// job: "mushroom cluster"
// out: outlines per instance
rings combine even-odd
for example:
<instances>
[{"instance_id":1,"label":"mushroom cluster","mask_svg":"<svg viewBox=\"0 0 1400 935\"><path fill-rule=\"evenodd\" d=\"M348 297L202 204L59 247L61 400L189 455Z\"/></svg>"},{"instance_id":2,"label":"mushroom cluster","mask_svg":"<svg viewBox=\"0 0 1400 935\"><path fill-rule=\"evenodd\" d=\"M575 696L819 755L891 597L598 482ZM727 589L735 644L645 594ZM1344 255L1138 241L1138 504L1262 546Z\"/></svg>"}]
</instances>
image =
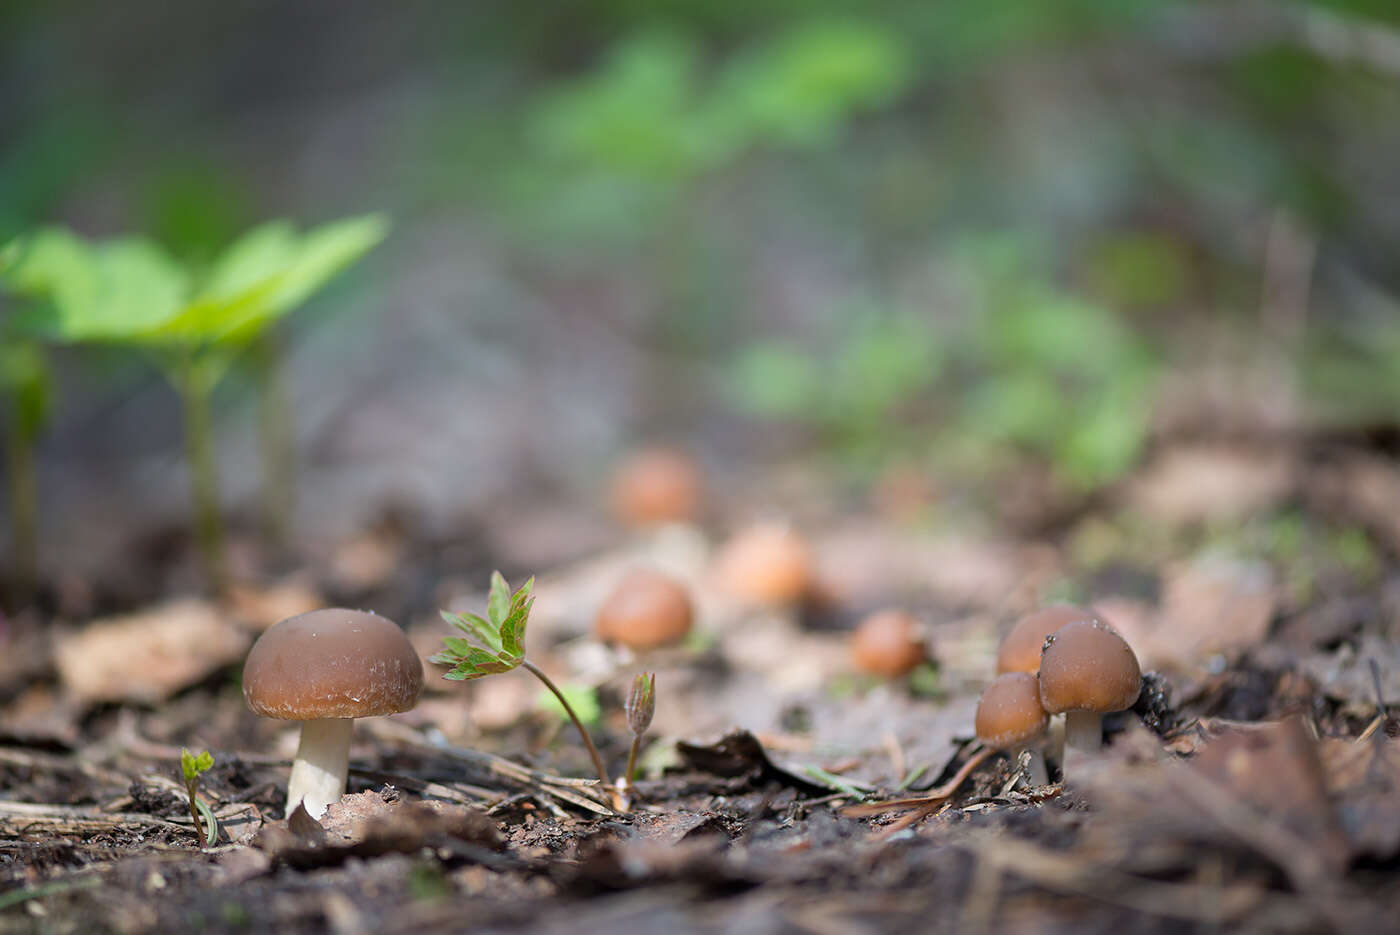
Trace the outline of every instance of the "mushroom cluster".
<instances>
[{"instance_id":1,"label":"mushroom cluster","mask_svg":"<svg viewBox=\"0 0 1400 935\"><path fill-rule=\"evenodd\" d=\"M1054 715L1065 714L1065 742L1072 748L1092 752L1102 747L1102 716L1132 707L1141 691L1141 670L1135 654L1118 632L1092 609L1068 605L1054 605L1029 614L1016 624L1001 645L997 661L998 676L985 691L976 712L977 737L992 749L1031 750L1032 782L1044 783L1045 769L1036 743Z\"/></svg>"}]
</instances>

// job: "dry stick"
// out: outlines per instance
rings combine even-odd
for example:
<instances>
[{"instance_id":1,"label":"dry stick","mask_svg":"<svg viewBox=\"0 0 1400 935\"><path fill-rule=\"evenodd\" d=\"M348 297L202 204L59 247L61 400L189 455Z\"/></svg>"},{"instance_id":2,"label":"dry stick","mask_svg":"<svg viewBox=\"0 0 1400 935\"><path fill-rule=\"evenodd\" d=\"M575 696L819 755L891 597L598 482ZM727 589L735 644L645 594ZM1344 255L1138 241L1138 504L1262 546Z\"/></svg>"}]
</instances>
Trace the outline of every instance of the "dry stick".
<instances>
[{"instance_id":1,"label":"dry stick","mask_svg":"<svg viewBox=\"0 0 1400 935\"><path fill-rule=\"evenodd\" d=\"M947 799L952 796L973 771L996 751L990 748L985 748L968 760L948 782L920 796L852 806L842 810L844 816L857 817L880 814L895 808L915 808L913 812L897 820L882 830L882 836L889 836L920 821L942 806Z\"/></svg>"},{"instance_id":2,"label":"dry stick","mask_svg":"<svg viewBox=\"0 0 1400 935\"><path fill-rule=\"evenodd\" d=\"M850 806L842 810L842 814L847 817L862 817L880 814L894 808L912 808L942 801L952 795L968 777L974 769L996 752L990 748L984 748L963 764L954 776L941 786L933 788L918 796L887 800Z\"/></svg>"},{"instance_id":3,"label":"dry stick","mask_svg":"<svg viewBox=\"0 0 1400 935\"><path fill-rule=\"evenodd\" d=\"M560 689L545 673L529 660L522 658L521 665L541 680L556 697L575 726L593 762L601 784L606 788L609 784L606 769L599 753L585 727Z\"/></svg>"}]
</instances>

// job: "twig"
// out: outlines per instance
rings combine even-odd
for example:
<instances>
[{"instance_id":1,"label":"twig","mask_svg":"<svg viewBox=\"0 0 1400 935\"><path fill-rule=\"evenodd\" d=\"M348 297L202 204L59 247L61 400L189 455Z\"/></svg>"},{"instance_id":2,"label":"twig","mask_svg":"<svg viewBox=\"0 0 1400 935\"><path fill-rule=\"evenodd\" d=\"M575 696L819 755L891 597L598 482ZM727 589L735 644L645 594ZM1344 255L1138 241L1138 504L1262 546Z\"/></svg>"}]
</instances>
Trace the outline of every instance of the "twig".
<instances>
[{"instance_id":1,"label":"twig","mask_svg":"<svg viewBox=\"0 0 1400 935\"><path fill-rule=\"evenodd\" d=\"M940 804L955 793L972 772L996 751L990 748L983 748L963 765L954 776L941 786L934 788L919 796L888 800L851 806L842 810L842 815L848 817L863 817L882 814L893 809L921 808L926 806Z\"/></svg>"}]
</instances>

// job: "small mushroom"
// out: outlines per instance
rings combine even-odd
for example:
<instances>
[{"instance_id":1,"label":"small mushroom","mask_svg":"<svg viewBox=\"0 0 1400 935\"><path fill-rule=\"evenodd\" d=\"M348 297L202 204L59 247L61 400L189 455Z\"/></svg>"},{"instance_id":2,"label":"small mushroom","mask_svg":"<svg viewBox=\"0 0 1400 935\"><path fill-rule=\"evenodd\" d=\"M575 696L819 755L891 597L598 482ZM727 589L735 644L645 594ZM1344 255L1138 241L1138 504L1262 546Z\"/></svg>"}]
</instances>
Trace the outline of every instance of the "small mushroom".
<instances>
[{"instance_id":1,"label":"small mushroom","mask_svg":"<svg viewBox=\"0 0 1400 935\"><path fill-rule=\"evenodd\" d=\"M856 667L864 672L885 678L895 678L907 674L927 658L924 626L905 610L887 609L869 615L862 620L852 635L851 644L852 659Z\"/></svg>"},{"instance_id":2,"label":"small mushroom","mask_svg":"<svg viewBox=\"0 0 1400 935\"><path fill-rule=\"evenodd\" d=\"M681 641L690 631L694 616L692 600L686 587L670 576L658 571L647 569L634 569L626 574L600 606L595 622L595 632L600 639L615 642L634 650L647 650Z\"/></svg>"},{"instance_id":3,"label":"small mushroom","mask_svg":"<svg viewBox=\"0 0 1400 935\"><path fill-rule=\"evenodd\" d=\"M634 453L621 464L614 475L611 492L612 507L617 516L630 526L645 527L693 520L700 506L702 484L700 471L694 460L683 452L667 448L649 448Z\"/></svg>"},{"instance_id":4,"label":"small mushroom","mask_svg":"<svg viewBox=\"0 0 1400 935\"><path fill-rule=\"evenodd\" d=\"M1036 785L1045 785L1048 781L1044 758L1035 741L1043 734L1048 722L1048 714L1041 704L1039 682L1035 675L1022 672L1003 673L989 684L980 698L975 717L975 727L978 738L990 748L1013 751L1030 750L1030 781Z\"/></svg>"},{"instance_id":5,"label":"small mushroom","mask_svg":"<svg viewBox=\"0 0 1400 935\"><path fill-rule=\"evenodd\" d=\"M264 632L251 648L243 671L243 691L248 706L260 716L303 721L300 740L289 780L286 812L289 816L300 802L314 819L344 793L348 766L348 754L354 718L395 713L413 709L423 686L423 669L419 657L401 629L391 621L369 612L341 609L322 609L287 618Z\"/></svg>"},{"instance_id":6,"label":"small mushroom","mask_svg":"<svg viewBox=\"0 0 1400 935\"><path fill-rule=\"evenodd\" d=\"M778 606L796 604L808 595L814 582L813 561L807 543L796 531L786 524L769 522L752 526L736 535L725 544L716 560L718 577L724 589L745 603L764 606Z\"/></svg>"},{"instance_id":7,"label":"small mushroom","mask_svg":"<svg viewBox=\"0 0 1400 935\"><path fill-rule=\"evenodd\" d=\"M1036 673L1041 665L1041 652L1046 638L1064 626L1072 622L1098 619L1096 612L1090 608L1064 604L1039 609L1025 616L1015 625L1002 642L997 657L997 673L1018 672Z\"/></svg>"},{"instance_id":8,"label":"small mushroom","mask_svg":"<svg viewBox=\"0 0 1400 935\"><path fill-rule=\"evenodd\" d=\"M1071 748L1092 752L1102 748L1102 715L1127 709L1135 703L1141 690L1141 670L1137 658L1127 643L1116 631L1100 620L1080 620L1062 626L1045 640L1039 673L1041 703L1049 714L1066 713L1066 742Z\"/></svg>"}]
</instances>

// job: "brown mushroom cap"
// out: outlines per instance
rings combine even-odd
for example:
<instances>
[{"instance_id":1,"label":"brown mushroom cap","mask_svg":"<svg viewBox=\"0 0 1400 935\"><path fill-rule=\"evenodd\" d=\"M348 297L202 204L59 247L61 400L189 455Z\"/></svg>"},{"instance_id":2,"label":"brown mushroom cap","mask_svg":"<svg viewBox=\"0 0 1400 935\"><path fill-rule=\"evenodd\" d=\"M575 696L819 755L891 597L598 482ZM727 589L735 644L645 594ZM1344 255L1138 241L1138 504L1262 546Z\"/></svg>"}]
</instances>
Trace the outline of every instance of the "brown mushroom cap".
<instances>
[{"instance_id":1,"label":"brown mushroom cap","mask_svg":"<svg viewBox=\"0 0 1400 935\"><path fill-rule=\"evenodd\" d=\"M1018 746L1034 738L1044 730L1048 722L1048 716L1041 704L1038 680L1035 675L1022 672L1012 672L1000 675L990 683L981 696L975 716L975 729L980 740L989 746L998 749Z\"/></svg>"},{"instance_id":2,"label":"brown mushroom cap","mask_svg":"<svg viewBox=\"0 0 1400 935\"><path fill-rule=\"evenodd\" d=\"M699 469L693 459L683 452L664 448L653 448L640 451L630 456L618 469L613 480L611 495L614 511L627 525L648 526L693 519L699 508L702 482Z\"/></svg>"},{"instance_id":3,"label":"brown mushroom cap","mask_svg":"<svg viewBox=\"0 0 1400 935\"><path fill-rule=\"evenodd\" d=\"M871 674L889 678L904 675L924 661L927 656L922 625L908 612L896 609L887 609L872 614L863 619L852 635L851 648L853 662L858 669Z\"/></svg>"},{"instance_id":4,"label":"brown mushroom cap","mask_svg":"<svg viewBox=\"0 0 1400 935\"><path fill-rule=\"evenodd\" d=\"M1041 701L1046 711L1052 714L1073 711L1088 711L1100 714L1125 710L1135 703L1141 689L1141 669L1135 654L1119 634L1100 620L1070 622L1050 636L1043 651L1039 672Z\"/></svg>"},{"instance_id":5,"label":"brown mushroom cap","mask_svg":"<svg viewBox=\"0 0 1400 935\"><path fill-rule=\"evenodd\" d=\"M364 717L405 711L414 707L423 686L423 666L404 632L394 622L369 612L334 608L313 611L283 620L263 633L251 648L243 673L243 691L248 706L260 716L293 720Z\"/></svg>"},{"instance_id":6,"label":"brown mushroom cap","mask_svg":"<svg viewBox=\"0 0 1400 935\"><path fill-rule=\"evenodd\" d=\"M795 530L781 523L764 523L752 526L736 535L725 544L716 560L719 580L724 589L745 602L761 605L779 605L796 603L808 594L814 582L813 562L807 544Z\"/></svg>"},{"instance_id":7,"label":"brown mushroom cap","mask_svg":"<svg viewBox=\"0 0 1400 935\"><path fill-rule=\"evenodd\" d=\"M999 649L996 670L998 674L1009 672L1037 672L1040 666L1041 654L1045 639L1066 624L1077 621L1098 619L1096 612L1089 608L1071 605L1054 605L1033 612L1022 618L1005 637Z\"/></svg>"},{"instance_id":8,"label":"brown mushroom cap","mask_svg":"<svg viewBox=\"0 0 1400 935\"><path fill-rule=\"evenodd\" d=\"M684 638L692 626L694 614L690 594L684 585L664 573L648 569L635 569L624 576L600 606L595 622L595 632L601 639L614 641L633 649L649 649L677 642Z\"/></svg>"}]
</instances>

